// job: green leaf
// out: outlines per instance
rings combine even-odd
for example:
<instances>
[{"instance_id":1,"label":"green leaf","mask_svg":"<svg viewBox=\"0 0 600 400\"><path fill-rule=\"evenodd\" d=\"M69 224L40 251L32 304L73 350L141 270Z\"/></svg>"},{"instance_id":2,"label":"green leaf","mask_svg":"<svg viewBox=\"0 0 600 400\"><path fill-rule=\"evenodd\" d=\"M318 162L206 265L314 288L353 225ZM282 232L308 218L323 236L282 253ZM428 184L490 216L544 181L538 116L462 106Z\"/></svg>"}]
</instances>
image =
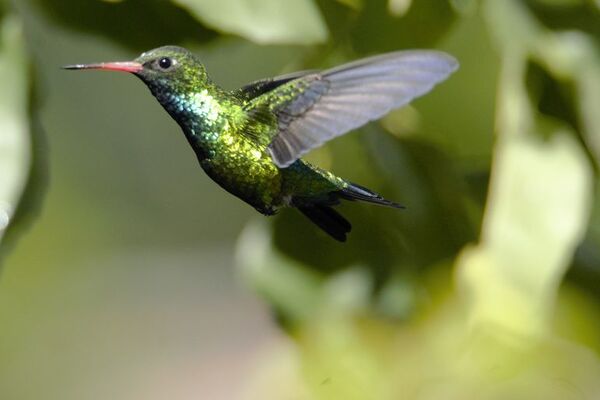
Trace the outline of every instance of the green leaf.
<instances>
[{"instance_id":1,"label":"green leaf","mask_svg":"<svg viewBox=\"0 0 600 400\"><path fill-rule=\"evenodd\" d=\"M292 322L309 320L313 316L319 305L319 292L323 279L313 272L307 270L299 263L280 253L272 252L271 247L271 233L263 221L257 221L248 225L242 233L238 242L236 254L237 263L244 280L267 300L271 303L283 322Z\"/></svg>"},{"instance_id":2,"label":"green leaf","mask_svg":"<svg viewBox=\"0 0 600 400\"><path fill-rule=\"evenodd\" d=\"M600 165L600 119L596 110L600 105L600 52L595 44L592 36L581 32L556 33L546 29L520 3L512 1L500 2L488 2L486 4L486 13L491 29L504 53L504 63L505 75L501 90L505 96L513 96L512 100L505 101L500 109L501 114L500 123L510 125L507 129L513 132L532 124L533 116L527 103L526 88L521 85L525 72L527 57L539 62L556 80L567 80L575 85L577 99L575 103L578 108L581 127L581 134L591 154L595 157L596 163Z\"/></svg>"},{"instance_id":3,"label":"green leaf","mask_svg":"<svg viewBox=\"0 0 600 400\"><path fill-rule=\"evenodd\" d=\"M287 1L271 0L172 0L186 9L199 20L211 27L220 31L237 34L259 43L268 44L315 44L324 42L328 36L327 29L318 9L312 0L293 0Z\"/></svg>"},{"instance_id":4,"label":"green leaf","mask_svg":"<svg viewBox=\"0 0 600 400\"><path fill-rule=\"evenodd\" d=\"M343 4L352 9L357 10L361 10L364 4L363 5L363 0L336 0L340 3Z\"/></svg>"},{"instance_id":5,"label":"green leaf","mask_svg":"<svg viewBox=\"0 0 600 400\"><path fill-rule=\"evenodd\" d=\"M22 195L25 189L29 173L32 156L28 110L28 66L20 21L13 14L4 17L0 26L0 74L3 78L3 85L0 97L0 241L4 235L15 214Z\"/></svg>"},{"instance_id":6,"label":"green leaf","mask_svg":"<svg viewBox=\"0 0 600 400\"><path fill-rule=\"evenodd\" d=\"M350 33L354 47L360 54L398 50L405 48L433 47L448 30L457 16L447 1L437 2L414 1L409 5L407 1L389 3L382 0L371 0L366 2L357 20L353 25ZM400 7L396 9L399 13L389 13L395 10L392 5L396 4ZM365 32L373 32L374 34L365 34Z\"/></svg>"},{"instance_id":7,"label":"green leaf","mask_svg":"<svg viewBox=\"0 0 600 400\"><path fill-rule=\"evenodd\" d=\"M561 44L557 37L548 37L530 14L515 1L509 0L501 3L490 0L486 2L487 18L493 29L502 54L502 68L497 108L499 137L496 148L486 212L479 245L464 252L459 260L460 278L466 293L471 312L471 319L481 325L492 323L509 331L527 335L534 335L546 332L552 315L557 289L567 270L577 247L584 238L591 210L593 181L591 166L581 147L574 139L575 133L557 121L550 123L537 116L529 98L525 84L527 58L530 52L559 70L570 71L570 63L560 54ZM543 142L544 129L552 131L548 142ZM544 45L546 40L553 40L552 52Z\"/></svg>"},{"instance_id":8,"label":"green leaf","mask_svg":"<svg viewBox=\"0 0 600 400\"><path fill-rule=\"evenodd\" d=\"M412 1L413 0L389 0L388 5L388 9L391 14L395 16L402 16L407 13L410 8Z\"/></svg>"},{"instance_id":9,"label":"green leaf","mask_svg":"<svg viewBox=\"0 0 600 400\"><path fill-rule=\"evenodd\" d=\"M479 0L450 0L450 3L454 10L465 15L469 15L475 12L476 8L477 10Z\"/></svg>"},{"instance_id":10,"label":"green leaf","mask_svg":"<svg viewBox=\"0 0 600 400\"><path fill-rule=\"evenodd\" d=\"M139 52L167 44L179 44L183 42L202 43L210 41L217 37L217 33L206 28L184 10L168 2L160 0L130 0L118 2L67 0L56 1L50 0L31 0L35 5L54 21L75 30L101 35Z\"/></svg>"},{"instance_id":11,"label":"green leaf","mask_svg":"<svg viewBox=\"0 0 600 400\"><path fill-rule=\"evenodd\" d=\"M516 332L535 334L546 329L552 314L557 289L586 230L589 216L592 196L592 177L591 170L580 147L569 135L558 132L548 144L532 137L513 136L506 138L497 148L487 209L479 245L466 251L460 259L461 281L467 294L473 320L490 322Z\"/></svg>"},{"instance_id":12,"label":"green leaf","mask_svg":"<svg viewBox=\"0 0 600 400\"><path fill-rule=\"evenodd\" d=\"M585 2L585 0L535 0L539 3L546 6L557 7L569 7L583 5Z\"/></svg>"}]
</instances>

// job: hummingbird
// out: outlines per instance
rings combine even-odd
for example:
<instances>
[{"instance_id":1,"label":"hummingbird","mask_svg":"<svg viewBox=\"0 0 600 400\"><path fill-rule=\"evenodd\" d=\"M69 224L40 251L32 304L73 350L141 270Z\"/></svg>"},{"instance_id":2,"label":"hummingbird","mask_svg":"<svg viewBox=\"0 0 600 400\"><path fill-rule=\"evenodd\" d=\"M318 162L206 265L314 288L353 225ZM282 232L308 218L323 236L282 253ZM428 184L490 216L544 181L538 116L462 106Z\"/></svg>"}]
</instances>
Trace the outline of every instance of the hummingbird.
<instances>
[{"instance_id":1,"label":"hummingbird","mask_svg":"<svg viewBox=\"0 0 600 400\"><path fill-rule=\"evenodd\" d=\"M374 120L426 93L458 68L457 60L444 52L429 50L405 50L365 58L326 70L308 70L255 81L235 90L224 90L210 79L200 57L180 46L163 46L143 53L133 61L67 65L64 69L118 71L130 73L141 79L160 104L179 125L207 175L224 189L247 203L263 215L272 215L285 207L294 207L334 239L345 242L352 224L333 208L343 200L359 201L395 208L405 208L362 186L341 178L301 159L304 154L330 140Z\"/></svg>"}]
</instances>

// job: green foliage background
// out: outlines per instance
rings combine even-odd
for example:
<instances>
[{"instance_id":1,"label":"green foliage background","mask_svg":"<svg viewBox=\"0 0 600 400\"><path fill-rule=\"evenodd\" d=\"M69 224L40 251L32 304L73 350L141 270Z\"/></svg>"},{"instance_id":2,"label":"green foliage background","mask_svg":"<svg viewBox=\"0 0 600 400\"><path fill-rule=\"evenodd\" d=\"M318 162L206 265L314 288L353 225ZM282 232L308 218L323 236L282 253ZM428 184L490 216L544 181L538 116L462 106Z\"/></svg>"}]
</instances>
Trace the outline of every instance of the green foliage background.
<instances>
[{"instance_id":1,"label":"green foliage background","mask_svg":"<svg viewBox=\"0 0 600 400\"><path fill-rule=\"evenodd\" d=\"M3 269L0 281L0 399L347 399L597 399L600 395L600 211L598 170L600 155L600 6L593 0L172 0L79 1L1 0L0 9L0 255ZM137 80L124 75L69 73L58 68L69 63L133 58L142 51L165 44L185 45L202 56L214 80L231 89L254 79L300 69L327 67L366 55L406 48L440 48L459 58L461 70L421 100L309 154L311 161L409 206L404 212L354 204L341 206L355 226L347 244L333 242L291 210L268 220L220 189L202 173L178 128Z\"/></svg>"}]
</instances>

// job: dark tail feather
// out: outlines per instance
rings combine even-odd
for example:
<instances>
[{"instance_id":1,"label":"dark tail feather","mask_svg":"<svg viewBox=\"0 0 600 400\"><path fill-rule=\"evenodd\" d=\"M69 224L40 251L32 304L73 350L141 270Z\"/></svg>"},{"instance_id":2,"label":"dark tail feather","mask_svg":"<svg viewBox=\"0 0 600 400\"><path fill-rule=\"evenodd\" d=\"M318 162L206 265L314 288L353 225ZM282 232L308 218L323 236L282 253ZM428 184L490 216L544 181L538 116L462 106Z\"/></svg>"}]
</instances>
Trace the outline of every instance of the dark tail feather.
<instances>
[{"instance_id":1,"label":"dark tail feather","mask_svg":"<svg viewBox=\"0 0 600 400\"><path fill-rule=\"evenodd\" d=\"M341 215L332 208L328 206L317 204L315 204L310 206L298 207L299 211L301 212L314 223L336 240L342 242L346 242L346 236L351 230L351 224Z\"/></svg>"},{"instance_id":2,"label":"dark tail feather","mask_svg":"<svg viewBox=\"0 0 600 400\"><path fill-rule=\"evenodd\" d=\"M367 202L379 205L391 207L396 208L405 208L405 206L388 200L384 198L378 194L366 188L356 184L349 183L348 187L337 192L340 197L344 199L353 201L358 200Z\"/></svg>"}]
</instances>

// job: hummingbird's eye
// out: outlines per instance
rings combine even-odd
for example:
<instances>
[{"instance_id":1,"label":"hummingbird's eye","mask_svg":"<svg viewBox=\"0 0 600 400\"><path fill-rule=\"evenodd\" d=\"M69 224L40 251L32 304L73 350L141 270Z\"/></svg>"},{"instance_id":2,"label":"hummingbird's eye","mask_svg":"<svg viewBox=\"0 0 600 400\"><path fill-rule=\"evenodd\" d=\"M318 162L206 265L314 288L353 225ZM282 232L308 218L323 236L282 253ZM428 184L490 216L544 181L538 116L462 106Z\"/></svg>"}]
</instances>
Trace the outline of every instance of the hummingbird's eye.
<instances>
[{"instance_id":1,"label":"hummingbird's eye","mask_svg":"<svg viewBox=\"0 0 600 400\"><path fill-rule=\"evenodd\" d=\"M161 69L166 70L170 68L173 64L173 60L172 59L167 57L164 57L160 59L159 58L158 65Z\"/></svg>"}]
</instances>

